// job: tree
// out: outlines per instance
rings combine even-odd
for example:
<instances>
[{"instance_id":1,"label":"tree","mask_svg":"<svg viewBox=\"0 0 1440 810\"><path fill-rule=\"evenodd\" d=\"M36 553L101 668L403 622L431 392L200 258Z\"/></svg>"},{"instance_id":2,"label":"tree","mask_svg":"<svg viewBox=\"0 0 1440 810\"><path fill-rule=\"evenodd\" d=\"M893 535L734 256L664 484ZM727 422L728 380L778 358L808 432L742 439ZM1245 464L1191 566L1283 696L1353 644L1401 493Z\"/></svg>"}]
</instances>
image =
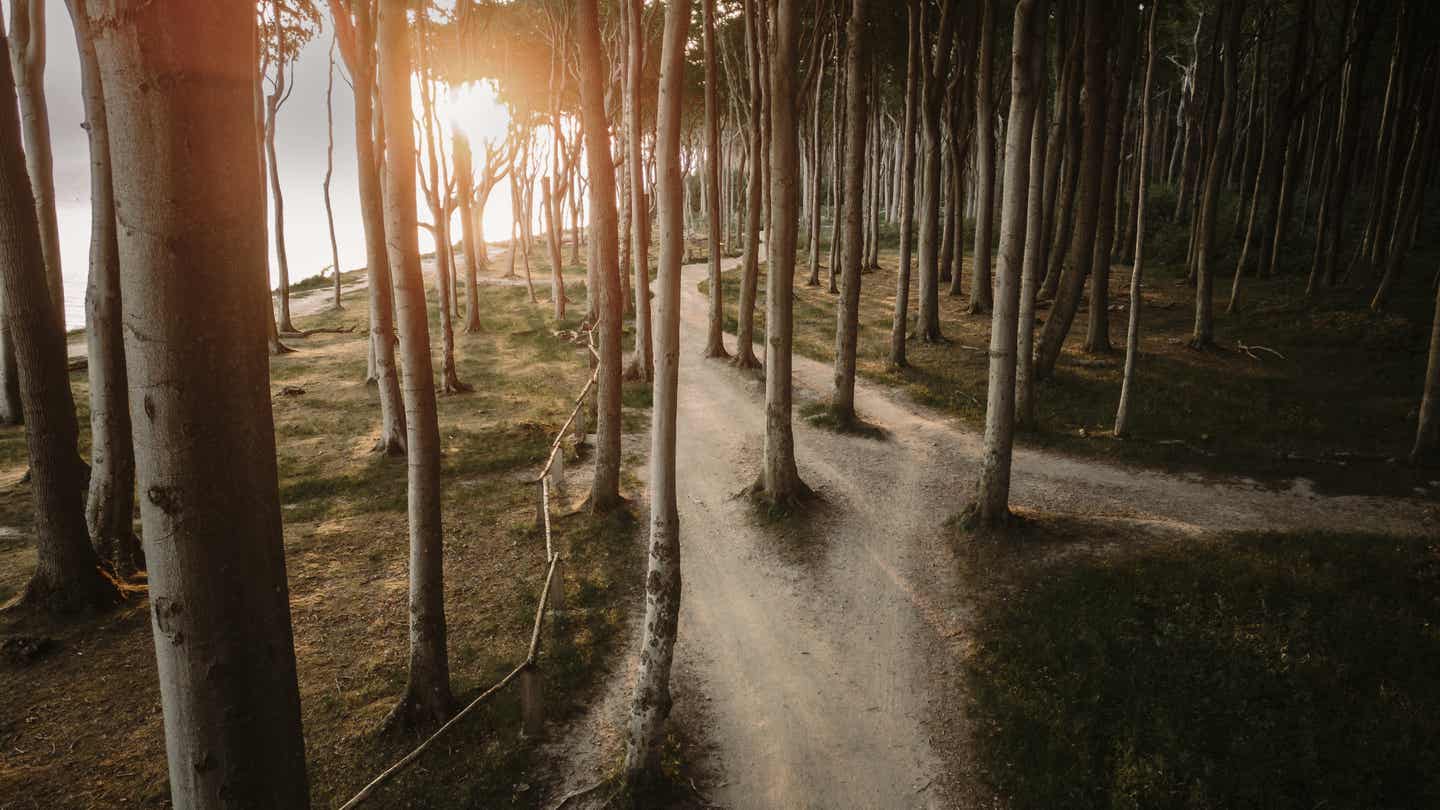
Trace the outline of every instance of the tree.
<instances>
[{"instance_id":1,"label":"tree","mask_svg":"<svg viewBox=\"0 0 1440 810\"><path fill-rule=\"evenodd\" d=\"M979 62L975 83L976 175L977 190L975 246L970 300L967 310L971 315L990 311L992 304L992 249L995 200L995 151L993 70L995 30L994 0L982 0L980 31ZM1026 210L1022 207L1017 213L1020 230L1015 236L1016 247L1023 250L1023 224ZM1021 139L1028 151L1028 139L1022 135ZM995 358L991 355L992 381ZM1017 55L1016 64L1021 64ZM1018 270L1018 262L1013 269Z\"/></svg>"},{"instance_id":2,"label":"tree","mask_svg":"<svg viewBox=\"0 0 1440 810\"><path fill-rule=\"evenodd\" d=\"M82 92L91 159L91 225L90 264L86 294L88 367L90 386L92 451L89 491L85 515L90 538L102 562L111 566L116 573L126 575L144 568L143 553L133 527L135 472L123 341L119 253L107 114L89 14L82 0L67 0L79 54Z\"/></svg>"},{"instance_id":3,"label":"tree","mask_svg":"<svg viewBox=\"0 0 1440 810\"><path fill-rule=\"evenodd\" d=\"M582 120L588 165L591 236L599 286L599 364L597 394L597 458L590 499L591 510L601 514L620 504L622 347L623 302L620 281L615 171L612 159L603 85L609 73L605 66L600 37L600 23L597 0L580 0L577 9L581 75Z\"/></svg>"},{"instance_id":4,"label":"tree","mask_svg":"<svg viewBox=\"0 0 1440 810\"><path fill-rule=\"evenodd\" d=\"M268 287L254 269L264 261L266 236L252 104L256 24L253 8L244 4L112 0L94 24L110 129L116 206L125 216L119 239L126 356L154 635L173 806L206 810L236 807L308 808L309 800L284 555L264 319ZM63 348L56 333L53 352L59 361Z\"/></svg>"},{"instance_id":5,"label":"tree","mask_svg":"<svg viewBox=\"0 0 1440 810\"><path fill-rule=\"evenodd\" d=\"M1015 416L1015 386L1018 309L1029 212L1028 186L1035 113L1040 100L1037 86L1044 68L1046 0L1019 0L1014 11L1010 105L1008 120L1000 251L997 282L999 288L992 314L987 403L984 440L974 516L979 525L992 528L1004 525L1009 519L1008 505ZM982 84L981 92L989 92Z\"/></svg>"},{"instance_id":6,"label":"tree","mask_svg":"<svg viewBox=\"0 0 1440 810\"><path fill-rule=\"evenodd\" d=\"M1139 351L1139 322L1142 299L1141 293L1144 267L1144 258L1146 207L1148 196L1148 183L1143 179L1136 185L1137 191L1133 214L1136 219L1134 256L1130 286L1130 308L1125 361L1121 391L1113 434L1118 438L1126 436L1129 430L1129 411L1134 389L1135 369ZM1147 177L1151 148L1150 111L1155 55L1155 22L1159 2L1152 2L1146 40L1146 70L1141 99L1140 124L1141 128L1140 151L1134 170L1143 178Z\"/></svg>"},{"instance_id":7,"label":"tree","mask_svg":"<svg viewBox=\"0 0 1440 810\"><path fill-rule=\"evenodd\" d=\"M629 723L625 768L627 784L634 789L659 776L664 725L673 703L669 683L681 601L680 529L676 490L676 424L679 354L680 275L683 258L683 190L681 186L679 151L680 119L684 90L684 53L690 18L690 0L669 0L662 45L656 152L657 203L660 239L656 381L652 421L650 491L651 512L645 612L640 660Z\"/></svg>"},{"instance_id":8,"label":"tree","mask_svg":"<svg viewBox=\"0 0 1440 810\"><path fill-rule=\"evenodd\" d=\"M1428 357L1422 402L1419 411L1416 437L1410 456L1410 463L1417 465L1433 461L1440 452L1440 420L1436 417L1440 408L1440 289L1437 289L1434 312L1428 350Z\"/></svg>"},{"instance_id":9,"label":"tree","mask_svg":"<svg viewBox=\"0 0 1440 810\"><path fill-rule=\"evenodd\" d=\"M710 299L707 339L704 356L708 358L725 358L729 356L723 341L724 321L721 270L720 144L720 113L718 108L717 69L718 59L715 46L715 0L704 0L704 30L703 39L705 70L706 189L708 252L708 272ZM812 267L817 260L818 236L812 242ZM816 203L815 229L818 234L818 200ZM819 105L817 101L816 108L817 121Z\"/></svg>"},{"instance_id":10,"label":"tree","mask_svg":"<svg viewBox=\"0 0 1440 810\"><path fill-rule=\"evenodd\" d=\"M775 21L769 65L770 147L769 167L771 199L767 257L766 368L765 383L766 427L761 474L754 489L763 499L778 507L784 507L808 496L809 490L799 476L795 461L792 414L793 285L798 227L798 123L796 113L796 52L798 48L798 0L780 0L774 14ZM852 49L860 44L852 41Z\"/></svg>"},{"instance_id":11,"label":"tree","mask_svg":"<svg viewBox=\"0 0 1440 810\"><path fill-rule=\"evenodd\" d=\"M626 375L632 379L651 381L654 375L649 273L649 206L646 199L643 150L644 130L641 125L639 93L641 85L644 48L643 0L622 0L626 33L626 67L623 104L626 121L627 170L630 177L631 214L633 235L632 251L635 304L635 347Z\"/></svg>"},{"instance_id":12,"label":"tree","mask_svg":"<svg viewBox=\"0 0 1440 810\"><path fill-rule=\"evenodd\" d=\"M904 123L900 173L900 224L896 303L892 325L890 360L892 366L902 368L908 365L906 354L914 227L917 118L919 102L922 40L921 19L923 12L920 0L907 0L907 50Z\"/></svg>"},{"instance_id":13,"label":"tree","mask_svg":"<svg viewBox=\"0 0 1440 810\"><path fill-rule=\"evenodd\" d=\"M830 407L840 425L849 426L856 421L854 398L862 266L864 262L862 229L864 175L868 167L866 158L869 117L865 76L871 71L868 26L868 0L852 0L846 58L846 132L844 140L843 248L840 300L836 310L837 319L833 393ZM784 120L777 120L777 136ZM767 449L769 432L769 419L767 414ZM788 297L782 287L781 297Z\"/></svg>"},{"instance_id":14,"label":"tree","mask_svg":"<svg viewBox=\"0 0 1440 810\"><path fill-rule=\"evenodd\" d=\"M53 157L44 77L47 61L46 0L13 0L9 3L11 11L11 26L8 50L19 107L25 162L37 215L41 252L46 274L47 291L55 314L63 328L65 311L62 267L53 170Z\"/></svg>"},{"instance_id":15,"label":"tree","mask_svg":"<svg viewBox=\"0 0 1440 810\"><path fill-rule=\"evenodd\" d=\"M375 53L376 7L370 0L350 0L348 12L341 0L329 0L342 57L347 67L354 91L354 135L356 147L358 185L362 223L364 228L368 282L370 329L370 349L380 401L380 430L373 450L392 456L405 455L405 411L394 354L394 304L380 177L383 156L377 146L374 116L376 96L376 62Z\"/></svg>"},{"instance_id":16,"label":"tree","mask_svg":"<svg viewBox=\"0 0 1440 810\"><path fill-rule=\"evenodd\" d=\"M82 497L84 473L78 452L78 426L68 377L64 334L49 294L36 206L21 146L21 125L16 106L16 90L9 62L0 65L0 276L7 321L12 326L30 465L32 498L36 524L37 566L21 597L21 603L57 613L103 608L119 601L120 593L101 566L87 534Z\"/></svg>"},{"instance_id":17,"label":"tree","mask_svg":"<svg viewBox=\"0 0 1440 810\"><path fill-rule=\"evenodd\" d=\"M1220 113L1202 192L1198 226L1199 230L1196 252L1196 298L1194 324L1190 345L1195 348L1206 348L1213 345L1213 305L1215 222L1223 180L1222 167L1234 134L1234 114L1240 29L1244 10L1243 0L1229 0L1221 19L1224 26Z\"/></svg>"},{"instance_id":18,"label":"tree","mask_svg":"<svg viewBox=\"0 0 1440 810\"><path fill-rule=\"evenodd\" d=\"M329 53L326 95L327 143L326 171L323 182L323 194L326 211L328 232L332 256L333 286L333 309L338 310L343 309L341 301L341 268L338 253L331 196L331 187L334 169L334 141L333 96L336 40L333 36Z\"/></svg>"},{"instance_id":19,"label":"tree","mask_svg":"<svg viewBox=\"0 0 1440 810\"><path fill-rule=\"evenodd\" d=\"M919 308L917 332L923 341L933 343L943 341L939 319L939 296L940 268L939 253L941 201L942 196L941 153L944 147L941 138L941 104L946 77L949 73L950 43L953 31L955 5L953 0L941 0L939 25L934 54L929 57L922 94L923 98L922 111L921 196L918 241Z\"/></svg>"},{"instance_id":20,"label":"tree","mask_svg":"<svg viewBox=\"0 0 1440 810\"><path fill-rule=\"evenodd\" d=\"M757 27L758 23L755 0L744 0L742 8L746 46L746 61L749 92L748 171L745 199L745 232L741 263L742 278L738 306L737 341L733 364L741 369L758 368L760 363L753 350L754 318L758 280L758 254L763 204L762 178L763 170L764 128L762 122L765 112L762 85Z\"/></svg>"},{"instance_id":21,"label":"tree","mask_svg":"<svg viewBox=\"0 0 1440 810\"><path fill-rule=\"evenodd\" d=\"M419 253L415 187L416 152L411 115L387 114L384 127L386 143L384 186L387 241L394 282L407 430L410 593L409 598L409 663L405 693L386 722L398 728L428 728L447 719L454 703L449 678L443 579L443 530L441 520L440 443L426 300ZM404 4L381 2L378 21L379 87L383 110L411 111L411 48Z\"/></svg>"}]
</instances>

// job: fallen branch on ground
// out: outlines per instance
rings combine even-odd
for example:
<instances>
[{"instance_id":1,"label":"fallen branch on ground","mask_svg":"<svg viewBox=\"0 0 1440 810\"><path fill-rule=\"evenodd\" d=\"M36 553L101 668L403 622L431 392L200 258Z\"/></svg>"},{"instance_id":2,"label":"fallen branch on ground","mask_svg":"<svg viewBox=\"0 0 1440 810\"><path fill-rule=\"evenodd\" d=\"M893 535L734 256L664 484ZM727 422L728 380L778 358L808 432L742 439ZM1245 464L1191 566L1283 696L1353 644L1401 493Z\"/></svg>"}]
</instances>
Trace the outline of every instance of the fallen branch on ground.
<instances>
[{"instance_id":1,"label":"fallen branch on ground","mask_svg":"<svg viewBox=\"0 0 1440 810\"><path fill-rule=\"evenodd\" d=\"M296 331L287 331L278 333L281 338L295 339L302 339L317 334L343 334L354 333L356 326L352 324L346 327L319 328Z\"/></svg>"},{"instance_id":2,"label":"fallen branch on ground","mask_svg":"<svg viewBox=\"0 0 1440 810\"><path fill-rule=\"evenodd\" d=\"M1277 351L1268 347L1256 345L1252 346L1248 346L1242 341L1236 341L1237 348L1253 359L1258 360L1262 359L1254 352L1261 351L1269 353L1282 360L1286 359L1284 355Z\"/></svg>"}]
</instances>

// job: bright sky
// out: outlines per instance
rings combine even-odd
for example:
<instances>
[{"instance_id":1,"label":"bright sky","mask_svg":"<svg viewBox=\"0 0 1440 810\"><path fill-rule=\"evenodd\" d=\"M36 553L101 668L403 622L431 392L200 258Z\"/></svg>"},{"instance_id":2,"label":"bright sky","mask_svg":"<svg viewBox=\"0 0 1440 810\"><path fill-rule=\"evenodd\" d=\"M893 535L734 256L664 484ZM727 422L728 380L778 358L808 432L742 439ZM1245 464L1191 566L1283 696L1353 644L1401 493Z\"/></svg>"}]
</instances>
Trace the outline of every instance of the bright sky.
<instances>
[{"instance_id":1,"label":"bright sky","mask_svg":"<svg viewBox=\"0 0 1440 810\"><path fill-rule=\"evenodd\" d=\"M287 251L293 281L317 274L332 264L322 189L327 143L325 99L330 37L328 28L302 50L294 75L294 91L279 117L276 142L282 189L285 196ZM69 15L62 0L47 0L48 62L45 81L51 118L68 328L84 326L84 285L88 271L89 209L88 144L81 126L84 116L79 90L79 70ZM334 94L335 168L331 194L341 263L347 271L364 265L364 244L359 212L351 89L341 77L343 69L337 65ZM477 153L483 157L483 139L503 137L509 120L488 82L451 90L440 99L442 121L458 123L471 137ZM496 186L484 213L486 236L492 242L508 239L512 215L508 181ZM434 249L429 235L420 231L422 251ZM272 249L272 287L277 277Z\"/></svg>"}]
</instances>

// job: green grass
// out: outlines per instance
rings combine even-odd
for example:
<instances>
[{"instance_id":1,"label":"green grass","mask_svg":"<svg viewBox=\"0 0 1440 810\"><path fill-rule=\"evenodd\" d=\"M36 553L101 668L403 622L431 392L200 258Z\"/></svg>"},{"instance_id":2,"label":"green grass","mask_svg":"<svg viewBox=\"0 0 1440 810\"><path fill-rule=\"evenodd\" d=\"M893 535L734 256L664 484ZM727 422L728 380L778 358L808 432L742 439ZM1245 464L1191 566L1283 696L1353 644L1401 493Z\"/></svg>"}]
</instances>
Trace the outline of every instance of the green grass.
<instances>
[{"instance_id":1,"label":"green grass","mask_svg":"<svg viewBox=\"0 0 1440 810\"><path fill-rule=\"evenodd\" d=\"M1018 808L1339 808L1440 806L1440 597L1440 547L1434 542L1370 536L1247 534L1220 542L1149 548L1116 556L1034 564L980 608L976 650L967 668L976 706L978 753L990 782Z\"/></svg>"}]
</instances>

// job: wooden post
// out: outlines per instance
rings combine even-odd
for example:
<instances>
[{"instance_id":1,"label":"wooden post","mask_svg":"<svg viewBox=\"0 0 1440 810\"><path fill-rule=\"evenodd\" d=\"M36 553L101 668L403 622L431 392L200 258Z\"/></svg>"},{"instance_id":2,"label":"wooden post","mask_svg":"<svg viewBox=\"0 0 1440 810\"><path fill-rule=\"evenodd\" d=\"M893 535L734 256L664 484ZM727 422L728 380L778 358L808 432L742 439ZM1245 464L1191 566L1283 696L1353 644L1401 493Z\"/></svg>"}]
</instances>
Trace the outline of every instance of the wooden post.
<instances>
[{"instance_id":1,"label":"wooden post","mask_svg":"<svg viewBox=\"0 0 1440 810\"><path fill-rule=\"evenodd\" d=\"M565 455L563 446L556 450L553 463L550 470L550 480L549 484L551 493L557 497L563 495L565 486L564 477L564 469Z\"/></svg>"},{"instance_id":2,"label":"wooden post","mask_svg":"<svg viewBox=\"0 0 1440 810\"><path fill-rule=\"evenodd\" d=\"M543 534L545 527L545 483L542 481L536 483L536 499L535 530Z\"/></svg>"},{"instance_id":3,"label":"wooden post","mask_svg":"<svg viewBox=\"0 0 1440 810\"><path fill-rule=\"evenodd\" d=\"M564 610L564 558L557 555L554 567L554 573L547 596L547 609L553 612Z\"/></svg>"},{"instance_id":4,"label":"wooden post","mask_svg":"<svg viewBox=\"0 0 1440 810\"><path fill-rule=\"evenodd\" d=\"M519 675L519 686L521 701L522 724L521 731L522 737L535 738L543 734L543 699L541 677L538 667L533 663L526 666Z\"/></svg>"}]
</instances>

